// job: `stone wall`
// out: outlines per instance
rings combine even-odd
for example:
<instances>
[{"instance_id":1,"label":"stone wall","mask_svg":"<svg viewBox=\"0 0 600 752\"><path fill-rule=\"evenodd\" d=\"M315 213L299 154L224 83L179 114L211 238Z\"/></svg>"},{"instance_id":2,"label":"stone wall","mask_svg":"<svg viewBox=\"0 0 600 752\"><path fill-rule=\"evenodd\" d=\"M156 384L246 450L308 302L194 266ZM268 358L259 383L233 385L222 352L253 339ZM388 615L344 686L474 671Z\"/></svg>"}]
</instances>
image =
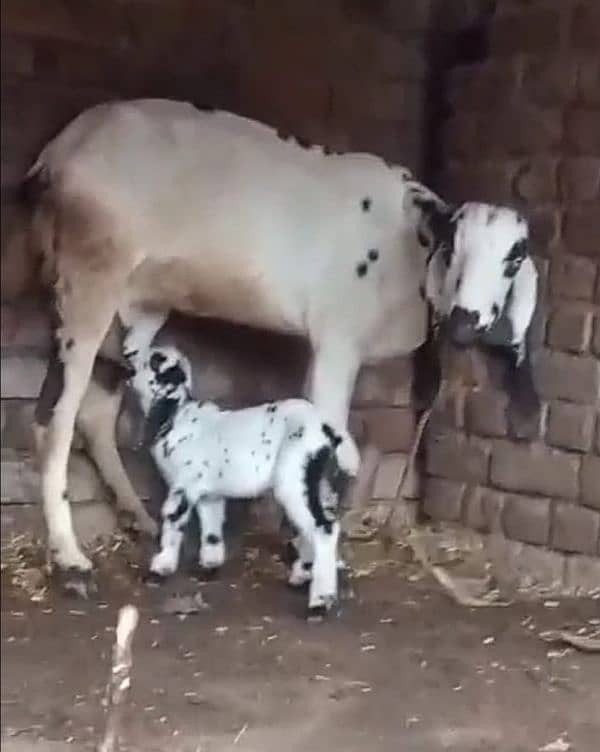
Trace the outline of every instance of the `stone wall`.
<instances>
[{"instance_id":1,"label":"stone wall","mask_svg":"<svg viewBox=\"0 0 600 752\"><path fill-rule=\"evenodd\" d=\"M569 553L600 555L600 61L600 5L594 0L498 0L485 28L481 59L449 70L446 81L448 117L442 128L442 165L437 184L449 199L477 198L520 206L531 219L531 249L536 255L543 291L543 302L534 327L536 380L544 402L534 423L517 435L507 426L505 396L492 386L464 392L434 423L428 449L428 479L425 509L435 519L455 520L484 531L502 531L508 538Z\"/></svg>"},{"instance_id":2,"label":"stone wall","mask_svg":"<svg viewBox=\"0 0 600 752\"><path fill-rule=\"evenodd\" d=\"M2 0L2 215L10 218L15 186L44 143L84 107L115 97L163 96L218 106L264 121L286 132L339 149L368 150L419 170L423 160L428 33L431 3L427 0L400 3L384 0L98 0L81 3L58 0ZM48 342L48 324L44 307L35 296L21 294L31 274L30 260L21 253L9 257L3 242L2 323L2 404L3 498L30 502L38 494L34 469L24 465L31 443L30 430L34 401L43 380ZM195 364L199 395L230 404L242 404L300 393L307 355L305 346L293 340L210 323L172 327ZM377 498L394 499L414 423L409 404L410 366L401 359L361 373L352 425L389 455L376 481ZM132 450L136 431L129 412L122 418L118 440L142 493L152 493ZM99 492L81 463L73 462L73 476L88 478L76 496L85 498Z\"/></svg>"}]
</instances>

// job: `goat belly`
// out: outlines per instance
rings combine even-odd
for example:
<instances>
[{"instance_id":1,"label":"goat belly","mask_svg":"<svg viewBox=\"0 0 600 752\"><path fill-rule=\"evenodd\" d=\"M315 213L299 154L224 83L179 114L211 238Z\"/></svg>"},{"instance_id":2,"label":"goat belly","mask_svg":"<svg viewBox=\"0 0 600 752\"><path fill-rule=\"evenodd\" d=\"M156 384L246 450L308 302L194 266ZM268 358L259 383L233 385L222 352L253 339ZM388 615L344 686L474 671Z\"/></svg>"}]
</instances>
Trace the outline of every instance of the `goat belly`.
<instances>
[{"instance_id":1,"label":"goat belly","mask_svg":"<svg viewBox=\"0 0 600 752\"><path fill-rule=\"evenodd\" d=\"M302 334L304 328L302 310L288 288L270 277L275 270L258 267L259 259L246 258L242 267L239 263L226 263L230 254L220 251L216 253L200 252L193 258L170 258L164 261L148 260L142 263L130 277L128 285L131 300L141 303L149 303L196 316L209 316L248 325Z\"/></svg>"}]
</instances>

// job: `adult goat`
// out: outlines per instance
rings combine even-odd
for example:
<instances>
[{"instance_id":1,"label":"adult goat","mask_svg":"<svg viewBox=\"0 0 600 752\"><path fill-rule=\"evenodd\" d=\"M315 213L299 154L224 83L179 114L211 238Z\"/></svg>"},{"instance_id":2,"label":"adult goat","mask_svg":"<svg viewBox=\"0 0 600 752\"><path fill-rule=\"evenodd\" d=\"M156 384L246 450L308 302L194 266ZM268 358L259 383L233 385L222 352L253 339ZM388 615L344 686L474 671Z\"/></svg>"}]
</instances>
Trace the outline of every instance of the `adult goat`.
<instances>
[{"instance_id":1,"label":"adult goat","mask_svg":"<svg viewBox=\"0 0 600 752\"><path fill-rule=\"evenodd\" d=\"M66 488L66 466L76 419L90 443L91 453L122 506L133 512L146 530L154 528L122 469L114 443L114 422L118 410L119 392L111 392L111 379L90 379L95 359L116 313L131 304L213 317L307 336L313 349L308 396L324 419L336 429L345 429L353 387L360 364L415 351L427 337L425 290L448 324L448 333L460 344L470 343L504 319L520 325L502 328L508 345L517 352L514 368L526 366L524 337L535 302L535 271L526 250L527 224L512 210L468 204L455 212L402 168L367 154L329 154L319 147L303 147L293 139L282 140L272 128L229 113L199 111L189 104L164 100L142 100L103 104L83 112L44 148L23 184L31 198L33 243L41 249L55 294L57 312L56 345L36 415L44 508L52 556L59 569L78 581L93 567L76 542ZM482 268L493 283L482 288ZM515 274L506 277L507 263Z\"/></svg>"}]
</instances>

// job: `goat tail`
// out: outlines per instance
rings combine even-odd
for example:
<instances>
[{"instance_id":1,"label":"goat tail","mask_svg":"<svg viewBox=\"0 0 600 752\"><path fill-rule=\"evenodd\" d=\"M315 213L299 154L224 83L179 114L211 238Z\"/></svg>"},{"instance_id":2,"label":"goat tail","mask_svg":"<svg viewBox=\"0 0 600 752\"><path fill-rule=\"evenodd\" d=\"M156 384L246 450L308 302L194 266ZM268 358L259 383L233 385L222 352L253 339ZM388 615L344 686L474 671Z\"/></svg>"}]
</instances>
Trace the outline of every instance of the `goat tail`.
<instances>
[{"instance_id":1,"label":"goat tail","mask_svg":"<svg viewBox=\"0 0 600 752\"><path fill-rule=\"evenodd\" d=\"M48 197L49 182L45 168L41 165L35 165L27 174L17 189L15 200L10 206L6 224L3 228L3 262L2 291L3 299L15 300L33 291L41 285L46 286L49 282L45 260L53 257L55 221Z\"/></svg>"}]
</instances>

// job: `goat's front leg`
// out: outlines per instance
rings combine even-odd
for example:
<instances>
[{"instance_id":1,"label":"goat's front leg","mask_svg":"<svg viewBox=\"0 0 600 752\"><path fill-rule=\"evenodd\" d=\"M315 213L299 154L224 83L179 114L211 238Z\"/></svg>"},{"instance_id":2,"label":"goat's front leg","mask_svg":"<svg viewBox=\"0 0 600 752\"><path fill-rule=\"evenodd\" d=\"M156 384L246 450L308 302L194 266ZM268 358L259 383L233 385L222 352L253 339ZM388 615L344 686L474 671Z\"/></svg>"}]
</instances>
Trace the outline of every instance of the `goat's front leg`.
<instances>
[{"instance_id":1,"label":"goat's front leg","mask_svg":"<svg viewBox=\"0 0 600 752\"><path fill-rule=\"evenodd\" d=\"M331 423L334 428L346 430L352 395L361 359L358 350L350 339L339 336L325 336L313 343L313 353L309 376L308 397L326 421Z\"/></svg>"},{"instance_id":2,"label":"goat's front leg","mask_svg":"<svg viewBox=\"0 0 600 752\"><path fill-rule=\"evenodd\" d=\"M226 502L223 497L204 497L198 501L196 507L200 524L200 540L199 563L203 569L214 570L222 566L225 560L225 547L223 535L223 529L225 520Z\"/></svg>"},{"instance_id":3,"label":"goat's front leg","mask_svg":"<svg viewBox=\"0 0 600 752\"><path fill-rule=\"evenodd\" d=\"M150 566L150 574L160 578L173 574L178 568L180 552L185 528L189 521L191 510L190 505L182 489L171 490L165 500L161 509L162 523L160 546L160 550L152 559Z\"/></svg>"},{"instance_id":4,"label":"goat's front leg","mask_svg":"<svg viewBox=\"0 0 600 752\"><path fill-rule=\"evenodd\" d=\"M361 361L359 353L352 340L339 337L324 337L314 347L309 378L308 398L315 406L325 421L342 436L342 441L336 449L336 455L341 468L353 478L359 471L360 457L355 443L347 431L347 426L352 396Z\"/></svg>"},{"instance_id":5,"label":"goat's front leg","mask_svg":"<svg viewBox=\"0 0 600 752\"><path fill-rule=\"evenodd\" d=\"M307 505L302 494L294 493L280 493L286 488L283 483L277 496L284 507L289 519L299 532L301 542L301 552L306 558L296 560L308 563L312 552L312 567L308 568L310 576L309 597L309 615L320 615L331 608L337 600L337 563L337 547L339 536L339 525L338 521L325 525L318 525ZM307 571L302 564L298 564L303 573Z\"/></svg>"},{"instance_id":6,"label":"goat's front leg","mask_svg":"<svg viewBox=\"0 0 600 752\"><path fill-rule=\"evenodd\" d=\"M312 578L313 565L314 561L314 550L311 542L299 534L291 543L297 555L291 566L290 573L288 579L288 584L293 587L301 587L310 582ZM338 555L336 563L338 574L346 572L348 567L345 561Z\"/></svg>"}]
</instances>

